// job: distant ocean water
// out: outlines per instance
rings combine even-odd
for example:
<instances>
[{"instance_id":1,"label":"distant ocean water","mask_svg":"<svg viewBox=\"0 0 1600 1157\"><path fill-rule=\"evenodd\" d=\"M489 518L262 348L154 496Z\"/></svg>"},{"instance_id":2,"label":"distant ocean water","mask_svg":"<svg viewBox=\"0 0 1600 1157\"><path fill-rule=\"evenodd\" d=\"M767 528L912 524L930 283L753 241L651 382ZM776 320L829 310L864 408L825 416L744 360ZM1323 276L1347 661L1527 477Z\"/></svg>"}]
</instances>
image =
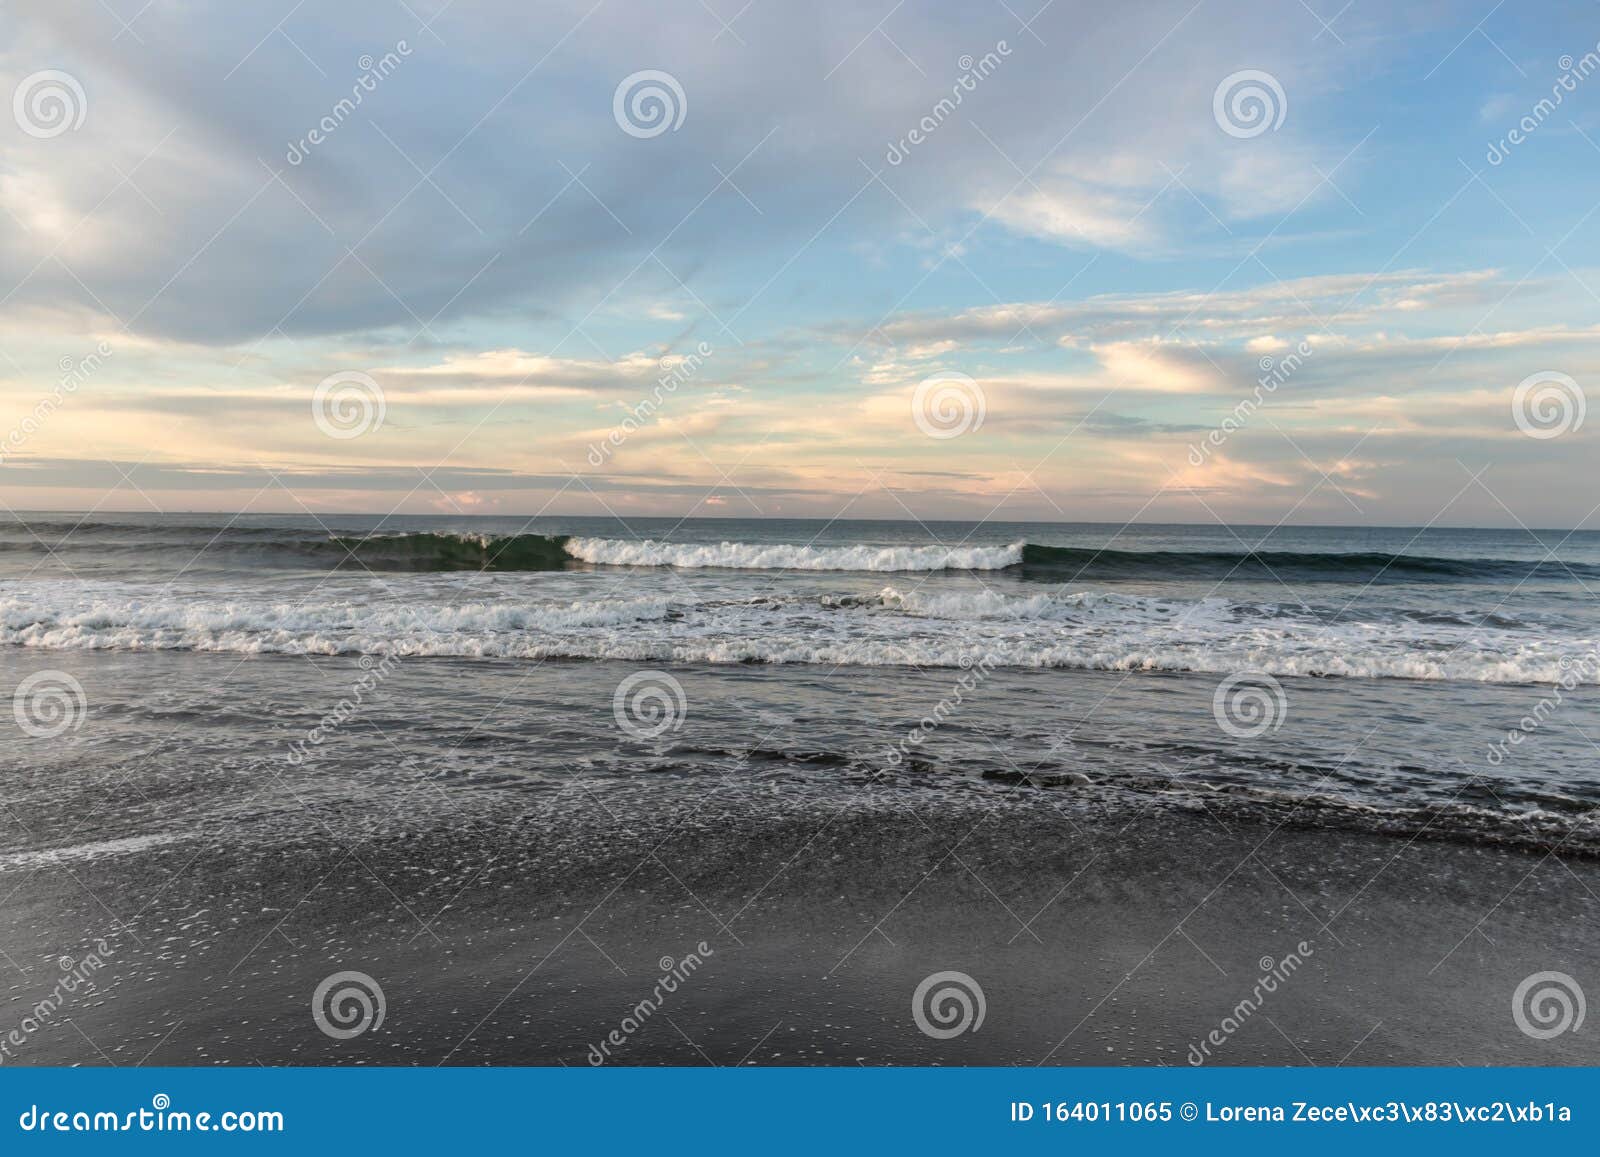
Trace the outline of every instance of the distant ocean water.
<instances>
[{"instance_id":1,"label":"distant ocean water","mask_svg":"<svg viewBox=\"0 0 1600 1157\"><path fill-rule=\"evenodd\" d=\"M1307 818L1587 849L1600 843L1589 816L1600 795L1600 535L1595 532L721 520L49 514L0 523L0 654L18 674L60 667L84 684L94 728L46 757L72 764L156 747L155 759L284 760L297 741L327 767L391 759L394 745L424 766L455 766L468 784L557 782L573 765L600 769L652 790L663 772L752 757L819 792L1054 789L1077 800L1116 789L1181 806L1212 792L1219 807L1291 807ZM663 700L673 725L645 738L617 730L615 689L642 670L669 675L682 701ZM300 737L381 658L399 666L338 738L306 748ZM225 689L243 663L268 664L283 698L240 702Z\"/></svg>"}]
</instances>

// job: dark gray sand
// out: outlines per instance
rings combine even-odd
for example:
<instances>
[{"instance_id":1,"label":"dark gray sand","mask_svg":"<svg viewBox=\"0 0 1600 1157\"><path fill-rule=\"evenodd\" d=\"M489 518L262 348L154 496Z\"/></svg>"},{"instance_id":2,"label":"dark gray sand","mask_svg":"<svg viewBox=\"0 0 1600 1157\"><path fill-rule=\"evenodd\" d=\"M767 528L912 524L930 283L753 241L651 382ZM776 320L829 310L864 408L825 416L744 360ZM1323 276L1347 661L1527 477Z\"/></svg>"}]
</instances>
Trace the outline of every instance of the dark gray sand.
<instances>
[{"instance_id":1,"label":"dark gray sand","mask_svg":"<svg viewBox=\"0 0 1600 1157\"><path fill-rule=\"evenodd\" d=\"M1600 868L1591 858L1323 827L1147 803L1087 803L1065 791L1014 787L970 802L861 799L847 806L775 793L755 803L721 787L629 799L577 787L471 813L389 799L384 823L330 808L295 839L250 840L246 818L218 837L12 862L0 876L5 1028L26 1026L3 1060L23 1064L591 1064L609 1037L609 1064L1187 1064L1216 1029L1207 1064L1600 1064L1600 1036L1591 1025L1541 1042L1518 1029L1511 996L1524 977L1546 970L1591 977L1600 947ZM383 1024L349 1040L330 1039L312 1019L317 984L342 968L371 975L383 990ZM948 970L968 974L983 991L983 1023L949 1040L925 1035L913 1017L913 993L926 976ZM93 951L104 966L39 1022L36 1005ZM1238 1005L1293 954L1294 970L1240 1017ZM665 966L682 972L691 952L702 960L671 993L656 990Z\"/></svg>"}]
</instances>

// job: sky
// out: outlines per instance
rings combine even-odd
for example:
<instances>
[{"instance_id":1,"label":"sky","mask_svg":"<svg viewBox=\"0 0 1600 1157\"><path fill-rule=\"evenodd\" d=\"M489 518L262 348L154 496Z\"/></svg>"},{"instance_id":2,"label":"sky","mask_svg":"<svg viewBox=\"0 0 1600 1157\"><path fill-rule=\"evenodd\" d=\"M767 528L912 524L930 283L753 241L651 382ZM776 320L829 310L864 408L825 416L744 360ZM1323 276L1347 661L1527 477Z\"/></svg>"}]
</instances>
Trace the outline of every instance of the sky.
<instances>
[{"instance_id":1,"label":"sky","mask_svg":"<svg viewBox=\"0 0 1600 1157\"><path fill-rule=\"evenodd\" d=\"M1600 414L1585 415L1600 367L1600 4L1453 3L991 0L626 2L13 0L0 14L0 294L0 501L7 509L654 515L1480 526L1600 527Z\"/></svg>"}]
</instances>

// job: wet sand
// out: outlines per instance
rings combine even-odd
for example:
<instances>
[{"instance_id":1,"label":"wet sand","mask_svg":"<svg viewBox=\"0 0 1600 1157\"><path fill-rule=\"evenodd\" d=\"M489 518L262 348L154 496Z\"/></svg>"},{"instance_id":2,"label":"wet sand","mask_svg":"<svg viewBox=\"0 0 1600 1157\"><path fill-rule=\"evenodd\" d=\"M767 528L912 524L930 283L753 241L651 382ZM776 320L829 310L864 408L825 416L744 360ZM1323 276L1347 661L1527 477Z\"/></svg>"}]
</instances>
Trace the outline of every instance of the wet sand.
<instances>
[{"instance_id":1,"label":"wet sand","mask_svg":"<svg viewBox=\"0 0 1600 1157\"><path fill-rule=\"evenodd\" d=\"M1590 978L1600 937L1600 864L1560 854L1285 824L1149 805L1086 805L1061 793L1025 788L959 807L883 799L840 806L787 796L665 795L656 811L581 788L465 817L418 806L368 836L333 811L294 841L250 841L248 823L202 838L17 864L0 872L5 1028L27 1022L64 973L102 943L103 967L5 1055L5 1064L589 1064L598 1056L618 1064L1187 1064L1215 1029L1207 1064L1600 1064L1600 1036L1590 1029L1535 1041L1514 1023L1511 994L1527 975L1550 970ZM371 975L383 990L383 1024L346 1040L330 1039L312 1018L312 993L326 976L347 969ZM913 993L926 977L945 970L967 974L982 989L983 1022L947 1040L925 1034L913 1014ZM1238 1005L1293 954L1293 971L1241 1017ZM657 984L693 952L701 961L668 993Z\"/></svg>"}]
</instances>

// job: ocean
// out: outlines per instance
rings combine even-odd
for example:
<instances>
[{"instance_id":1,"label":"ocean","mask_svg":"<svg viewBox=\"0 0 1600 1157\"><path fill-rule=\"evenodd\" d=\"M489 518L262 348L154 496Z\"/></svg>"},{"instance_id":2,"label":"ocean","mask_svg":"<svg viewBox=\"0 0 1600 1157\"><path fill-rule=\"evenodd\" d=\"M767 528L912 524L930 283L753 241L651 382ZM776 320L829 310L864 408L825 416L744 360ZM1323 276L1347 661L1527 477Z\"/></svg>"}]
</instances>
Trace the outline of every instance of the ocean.
<instances>
[{"instance_id":1,"label":"ocean","mask_svg":"<svg viewBox=\"0 0 1600 1157\"><path fill-rule=\"evenodd\" d=\"M1011 932L1068 877L1062 833L1099 830L1126 854L1162 825L1197 823L1140 858L1147 871L1176 844L1199 855L1247 830L1351 834L1366 865L1416 843L1590 857L1599 852L1600 533L1383 528L299 515L91 515L26 514L0 525L0 660L19 728L3 748L10 825L0 846L0 883L23 889L11 912L38 962L123 930L148 960L126 983L196 967L217 992L237 994L236 969L266 984L311 944L431 941L465 906L479 937L541 917L555 947L625 899L705 925L680 941L742 942L739 926L802 879L826 929L803 941L833 977L887 938L880 912L833 910L859 889L945 865L978 823L1010 833L981 879ZM185 1032L209 1059L318 1059L305 1040L190 1011ZM511 1028L485 1058L580 1062L589 1038ZM114 1009L130 1057L181 1018L134 1003ZM863 1036L843 1030L775 1060L853 1059ZM464 1060L444 1039L477 1019L381 1058ZM620 935L651 961L664 950L655 924ZM692 835L697 844L658 877L659 846ZM65 1033L41 1057L80 1058L81 1042ZM847 853L826 848L845 829L864 840ZM314 979L337 962L322 949L305 966ZM983 1059L1028 1060L1029 1042ZM1269 1038L1237 1060L1277 1057ZM1163 1040L1146 1064L1182 1055ZM1010 891L1050 885L1025 905ZM886 1056L918 1059L898 1037ZM1191 871L1167 865L1161 890Z\"/></svg>"},{"instance_id":2,"label":"ocean","mask_svg":"<svg viewBox=\"0 0 1600 1157\"><path fill-rule=\"evenodd\" d=\"M650 763L760 747L771 760L802 752L801 764L867 771L896 749L938 778L1081 773L1098 784L1156 777L1254 789L1267 796L1319 796L1382 812L1422 805L1460 805L1473 820L1538 830L1600 802L1600 776L1583 723L1593 722L1600 676L1600 535L1592 532L1009 524L391 517L48 515L0 525L0 644L78 673L96 686L88 705L136 748L167 715L150 701L186 671L201 680L187 709L202 719L210 683L249 659L301 694L294 719L273 710L234 719L219 740L265 756L332 692L350 658L391 658L462 697L489 694L508 674L537 686L593 686L592 703L561 703L561 728L580 732L585 760L635 739L615 726L610 685L645 667L694 686L666 707L675 717L649 747ZM1260 735L1235 736L1213 718L1214 692L1228 675L1263 676L1233 689L1267 713ZM538 776L573 753L555 742L476 753L479 771ZM454 728L479 726L466 704L416 702L403 707L448 746ZM962 705L909 745L901 743L967 672ZM208 663L172 663L178 654L233 656ZM1508 744L1531 712L1538 728Z\"/></svg>"}]
</instances>

